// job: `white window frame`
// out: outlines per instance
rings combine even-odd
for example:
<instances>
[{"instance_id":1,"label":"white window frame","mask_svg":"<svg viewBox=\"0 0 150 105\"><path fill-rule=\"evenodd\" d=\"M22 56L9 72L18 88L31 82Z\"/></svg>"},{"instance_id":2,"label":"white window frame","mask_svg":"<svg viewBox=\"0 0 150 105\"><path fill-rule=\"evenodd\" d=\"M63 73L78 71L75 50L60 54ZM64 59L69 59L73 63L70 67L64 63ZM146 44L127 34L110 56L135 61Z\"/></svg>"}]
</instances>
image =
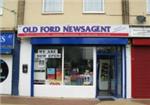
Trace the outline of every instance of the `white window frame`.
<instances>
[{"instance_id":1,"label":"white window frame","mask_svg":"<svg viewBox=\"0 0 150 105\"><path fill-rule=\"evenodd\" d=\"M146 0L146 4L147 8L146 6L147 12L147 14L150 14L150 3L149 5L150 1L150 0Z\"/></svg>"},{"instance_id":2,"label":"white window frame","mask_svg":"<svg viewBox=\"0 0 150 105\"><path fill-rule=\"evenodd\" d=\"M2 5L1 3L0 6L0 16L3 15L3 7L2 9L3 5L3 0L1 0Z\"/></svg>"},{"instance_id":3,"label":"white window frame","mask_svg":"<svg viewBox=\"0 0 150 105\"><path fill-rule=\"evenodd\" d=\"M105 13L104 10L104 3L105 5L104 0L102 0L103 4L102 3L103 6L102 11L85 11L85 0L83 0L83 13Z\"/></svg>"},{"instance_id":4,"label":"white window frame","mask_svg":"<svg viewBox=\"0 0 150 105\"><path fill-rule=\"evenodd\" d=\"M43 3L42 8L42 14L55 14L64 13L64 0L62 0L62 10L59 12L54 12L48 11L46 12L44 8L45 6L45 0L43 0L42 5Z\"/></svg>"}]
</instances>

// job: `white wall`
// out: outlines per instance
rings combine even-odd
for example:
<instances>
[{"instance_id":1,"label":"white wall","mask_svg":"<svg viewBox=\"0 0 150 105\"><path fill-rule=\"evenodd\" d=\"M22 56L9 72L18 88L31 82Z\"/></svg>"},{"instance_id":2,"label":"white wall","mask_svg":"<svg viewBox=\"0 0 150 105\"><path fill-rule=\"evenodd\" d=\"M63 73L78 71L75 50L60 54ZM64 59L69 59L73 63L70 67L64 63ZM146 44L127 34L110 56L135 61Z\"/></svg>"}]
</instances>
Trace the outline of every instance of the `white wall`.
<instances>
[{"instance_id":1,"label":"white wall","mask_svg":"<svg viewBox=\"0 0 150 105\"><path fill-rule=\"evenodd\" d=\"M20 56L20 70L19 74L20 72L19 77L19 95L24 96L30 96L31 84L30 86L31 80L31 50L32 52L31 47L32 47L30 43L30 40L28 39L22 39L21 41ZM23 73L22 70L22 66L23 64L27 64L28 66L28 73Z\"/></svg>"},{"instance_id":2,"label":"white wall","mask_svg":"<svg viewBox=\"0 0 150 105\"><path fill-rule=\"evenodd\" d=\"M92 86L58 86L42 85L35 85L34 88L35 89L34 92L34 96L47 97L61 97L76 98L95 98L95 95L93 91L96 89Z\"/></svg>"},{"instance_id":3,"label":"white wall","mask_svg":"<svg viewBox=\"0 0 150 105\"><path fill-rule=\"evenodd\" d=\"M8 76L5 81L4 80L1 84L0 82L0 94L11 94L12 84L12 55L0 55L0 59L1 59L7 63L9 71Z\"/></svg>"},{"instance_id":4,"label":"white wall","mask_svg":"<svg viewBox=\"0 0 150 105\"><path fill-rule=\"evenodd\" d=\"M127 71L126 74L126 96L127 98L131 98L131 45L127 45L126 48L126 68L127 66L126 71Z\"/></svg>"}]
</instances>

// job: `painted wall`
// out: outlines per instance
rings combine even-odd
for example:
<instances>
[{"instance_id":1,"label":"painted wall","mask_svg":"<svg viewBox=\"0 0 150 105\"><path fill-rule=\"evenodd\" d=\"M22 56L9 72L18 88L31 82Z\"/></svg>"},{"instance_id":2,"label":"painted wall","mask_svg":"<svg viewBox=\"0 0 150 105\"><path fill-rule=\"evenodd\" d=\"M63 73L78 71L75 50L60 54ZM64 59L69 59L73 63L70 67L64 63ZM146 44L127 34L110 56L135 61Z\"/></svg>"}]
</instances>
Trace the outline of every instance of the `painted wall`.
<instances>
[{"instance_id":1,"label":"painted wall","mask_svg":"<svg viewBox=\"0 0 150 105\"><path fill-rule=\"evenodd\" d=\"M84 14L82 10L83 8L83 0L64 0L64 13L62 14L42 14L42 1L44 0L26 0L25 13L25 24L64 24L75 23L79 24L80 23L85 24L89 23L106 24L122 24L121 1L122 0L105 0L104 9L104 13L98 14ZM133 25L142 25L137 22L136 17L138 15L142 15L146 17L146 22L142 24L147 25L149 25L150 23L150 16L147 12L147 0L129 0L130 10L130 24ZM16 24L16 15L13 13L4 9L3 10L3 15L0 15L0 27L6 28L8 29L14 27ZM4 5L3 6L8 9L17 11L18 0L2 0L4 1ZM34 13L34 15L30 15ZM115 3L115 7L114 5Z\"/></svg>"},{"instance_id":2,"label":"painted wall","mask_svg":"<svg viewBox=\"0 0 150 105\"><path fill-rule=\"evenodd\" d=\"M120 24L122 23L121 8L121 0L103 0L105 1L104 8L104 13L94 14L84 14L83 11L83 0L64 0L64 13L60 14L42 14L42 1L44 0L26 0L25 13L25 24L61 24L80 24L78 23L83 24L95 23L100 24ZM115 3L115 7L114 5Z\"/></svg>"},{"instance_id":3,"label":"painted wall","mask_svg":"<svg viewBox=\"0 0 150 105\"><path fill-rule=\"evenodd\" d=\"M95 89L94 86L53 86L45 85L47 86L43 85L35 85L34 96L49 97L63 97L68 98L66 97L71 98L95 98L95 91L94 93Z\"/></svg>"},{"instance_id":4,"label":"painted wall","mask_svg":"<svg viewBox=\"0 0 150 105\"><path fill-rule=\"evenodd\" d=\"M8 66L9 73L7 79L1 83L0 84L0 94L11 94L12 84L12 55L0 55L0 59L1 59L6 62L6 63Z\"/></svg>"},{"instance_id":5,"label":"painted wall","mask_svg":"<svg viewBox=\"0 0 150 105\"><path fill-rule=\"evenodd\" d=\"M19 95L24 96L30 96L31 84L30 86L31 82L31 47L30 40L28 39L24 40L23 38L21 41L20 56L20 64L19 79ZM28 73L23 73L22 70L22 66L23 64L27 64L28 66Z\"/></svg>"},{"instance_id":6,"label":"painted wall","mask_svg":"<svg viewBox=\"0 0 150 105\"><path fill-rule=\"evenodd\" d=\"M150 16L147 12L147 0L129 0L129 2L130 8L129 6L130 10L130 24L135 25L141 25L137 22L136 17L138 15L142 15L146 17L146 22L142 24L146 25L150 25Z\"/></svg>"},{"instance_id":7,"label":"painted wall","mask_svg":"<svg viewBox=\"0 0 150 105\"><path fill-rule=\"evenodd\" d=\"M0 15L0 30L2 28L7 30L10 29L14 28L15 25L16 27L16 23L17 15L11 12L11 10L13 10L17 12L17 8L18 0L3 0L3 7L7 9L3 9L3 13L4 14ZM10 10L7 10L8 9Z\"/></svg>"}]
</instances>

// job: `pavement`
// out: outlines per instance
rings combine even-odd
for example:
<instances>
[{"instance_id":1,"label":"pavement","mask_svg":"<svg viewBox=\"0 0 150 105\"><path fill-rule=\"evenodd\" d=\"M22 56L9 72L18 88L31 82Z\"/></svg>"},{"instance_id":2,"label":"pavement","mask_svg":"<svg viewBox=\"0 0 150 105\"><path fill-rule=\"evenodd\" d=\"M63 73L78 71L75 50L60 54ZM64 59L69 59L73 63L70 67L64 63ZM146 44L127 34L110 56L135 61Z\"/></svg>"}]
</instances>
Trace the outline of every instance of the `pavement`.
<instances>
[{"instance_id":1,"label":"pavement","mask_svg":"<svg viewBox=\"0 0 150 105\"><path fill-rule=\"evenodd\" d=\"M50 98L32 97L28 97L12 96L2 96L4 95L0 96L0 105L150 105L150 99L144 99L146 100L140 99L124 99L110 100L106 100L90 99L74 99L68 98L70 99L62 98Z\"/></svg>"}]
</instances>

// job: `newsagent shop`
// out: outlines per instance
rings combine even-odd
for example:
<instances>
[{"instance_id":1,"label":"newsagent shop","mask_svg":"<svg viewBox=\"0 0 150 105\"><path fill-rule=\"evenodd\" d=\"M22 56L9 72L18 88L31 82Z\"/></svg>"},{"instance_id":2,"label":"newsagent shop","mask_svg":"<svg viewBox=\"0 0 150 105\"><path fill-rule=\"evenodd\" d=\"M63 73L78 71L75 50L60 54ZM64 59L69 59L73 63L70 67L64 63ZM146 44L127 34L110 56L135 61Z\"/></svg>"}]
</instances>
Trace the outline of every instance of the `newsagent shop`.
<instances>
[{"instance_id":1,"label":"newsagent shop","mask_svg":"<svg viewBox=\"0 0 150 105\"><path fill-rule=\"evenodd\" d=\"M124 98L128 97L128 87L131 87L126 84L127 78L127 67L126 60L131 57L125 54L131 51L128 47L128 40L129 26L125 25L81 25L77 25L68 25L23 25L18 27L18 37L21 38L20 59L20 70L19 87L19 91L21 96L29 96L52 97L61 97L84 98L91 98L102 97L111 98L109 97L118 98Z\"/></svg>"},{"instance_id":2,"label":"newsagent shop","mask_svg":"<svg viewBox=\"0 0 150 105\"><path fill-rule=\"evenodd\" d=\"M18 68L19 66L18 67L19 59L18 57L19 53L19 44L17 40L16 39L16 33L13 31L1 31L0 34L0 94L14 95L18 95L18 81L19 73Z\"/></svg>"}]
</instances>

